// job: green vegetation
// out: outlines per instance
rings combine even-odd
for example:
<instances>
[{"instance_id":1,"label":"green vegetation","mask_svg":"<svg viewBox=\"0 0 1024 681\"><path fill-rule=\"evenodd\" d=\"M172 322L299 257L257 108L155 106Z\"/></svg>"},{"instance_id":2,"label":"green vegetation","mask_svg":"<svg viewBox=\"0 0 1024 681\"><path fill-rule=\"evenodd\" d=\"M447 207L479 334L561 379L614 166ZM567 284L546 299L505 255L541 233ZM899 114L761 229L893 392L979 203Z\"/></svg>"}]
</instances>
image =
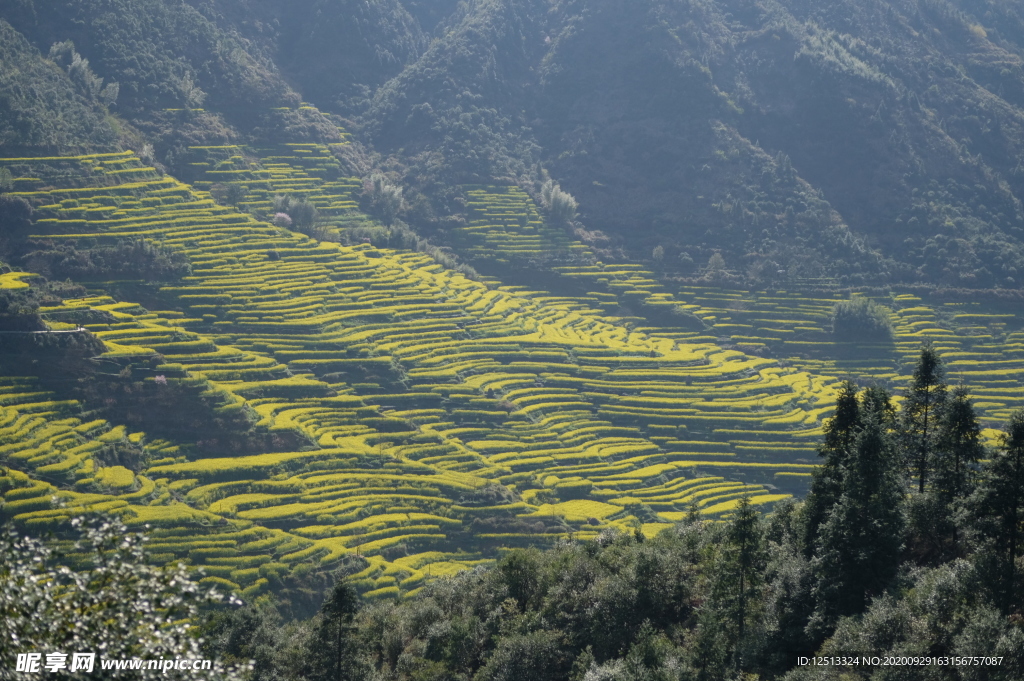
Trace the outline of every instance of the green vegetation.
<instances>
[{"instance_id":1,"label":"green vegetation","mask_svg":"<svg viewBox=\"0 0 1024 681\"><path fill-rule=\"evenodd\" d=\"M47 5L29 0L5 9L4 18L29 42L64 66L71 81L88 96L108 105L146 137L161 161L174 168L176 150L187 144L224 140L262 128L280 135L331 136L333 127L320 117L297 112L282 116L267 111L271 107L297 108L301 98L286 85L264 49L240 35L239 29L219 24L215 18L187 4L170 4L156 0L116 0L88 8L71 1ZM113 144L112 136L103 141L85 133L77 133L78 141L41 142L53 144L81 144L87 140L100 148ZM143 145L132 139L131 145L139 149ZM101 80L107 83L106 90L98 86ZM110 88L116 82L116 98Z\"/></svg>"},{"instance_id":2,"label":"green vegetation","mask_svg":"<svg viewBox=\"0 0 1024 681\"><path fill-rule=\"evenodd\" d=\"M252 664L251 679L410 679L429 678L528 679L728 679L744 673L766 678L827 679L836 670L869 678L887 669L877 664L798 665L798 656L856 654L857 658L895 656L994 656L1013 666L1024 660L1024 638L1010 614L1020 607L1018 531L1023 510L1024 411L1013 415L988 463L959 468L956 494L935 483L919 494L900 463L896 413L886 392L845 384L836 416L826 423L822 465L806 503L787 502L763 520L743 497L730 521L713 524L695 512L652 539L639 530L606 529L593 540L569 539L546 551L514 549L489 568L444 574L408 599L366 603L355 594L360 575L346 567L313 618L290 621L287 601L264 598L250 604L198 613L191 603L204 596L179 567L161 570L142 565L141 541L117 522L99 521L76 546L75 565L86 572L53 571L47 547L6 531L0 576L21 586L1 590L2 625L13 631L25 649L68 645L66 612L93 603L74 631L74 642L108 650L107 655L211 657L230 665ZM945 554L919 552L935 530L915 522L918 508L947 501L933 521L955 529ZM211 573L238 542L209 541L192 553L206 555ZM948 410L939 425L949 433L977 419L967 400L964 414ZM185 635L185 628L159 626L183 614L201 622L198 641ZM81 521L76 519L58 540L67 545L79 537ZM997 665L987 678L1012 680L1016 672ZM28 616L11 594L40 605ZM115 618L139 637L108 626L112 612ZM206 577L205 584L231 585L220 577ZM820 532L806 534L818 516ZM258 573L277 563L262 561Z\"/></svg>"},{"instance_id":3,"label":"green vegetation","mask_svg":"<svg viewBox=\"0 0 1024 681\"><path fill-rule=\"evenodd\" d=\"M355 177L387 176L389 185L404 192L405 222L436 245L457 245L461 228L473 217L457 189L460 185L517 184L537 198L560 230L567 219L601 255L656 261L663 274L761 286L831 280L854 285L901 284L1017 288L1024 263L1018 231L1019 172L1022 40L1017 15L998 2L947 8L915 0L895 10L891 21L881 22L862 0L844 0L817 11L786 1L760 13L736 10L728 1L681 7L660 0L639 12L608 4L589 12L569 0L550 5L533 1L426 4L417 0L376 0L352 7L310 0L249 6L230 0L172 6L158 0L119 0L86 9L68 1L45 8L24 0L3 11L5 60L27 66L7 70L8 130L23 145L87 146L100 151L127 144L189 181L188 147L244 143L339 142L336 114L352 119L362 139L337 155ZM700 271L717 253L726 266ZM617 38L609 43L607 26L617 26Z\"/></svg>"},{"instance_id":4,"label":"green vegetation","mask_svg":"<svg viewBox=\"0 0 1024 681\"><path fill-rule=\"evenodd\" d=\"M112 145L116 140L115 130L104 117L105 111L102 105L96 102L91 92L83 92L67 73L48 60L4 19L0 18L0 121L0 143L7 149L25 146L67 147Z\"/></svg>"},{"instance_id":5,"label":"green vegetation","mask_svg":"<svg viewBox=\"0 0 1024 681\"><path fill-rule=\"evenodd\" d=\"M342 668L347 679L623 679L711 680L749 677L783 679L886 678L885 657L1002 656L1002 665L1024 662L1024 636L1012 615L1022 606L1018 568L1022 548L1014 542L1021 525L1024 441L1024 410L1014 415L989 463L961 468L958 494L950 497L946 487L930 486L921 494L902 466L896 413L886 392L875 387L862 391L847 383L836 416L826 423L822 466L805 503L787 502L762 519L743 497L730 521L712 524L695 513L649 540L642 532L608 529L591 541L569 540L545 551L513 550L488 569L468 571L432 582L411 599L358 605L347 582L340 580L313 621L284 626L271 603L219 613L206 620L207 650L231 660L257 659L257 678L328 678ZM935 529L915 522L920 508L948 500L929 520L955 529L946 554L919 552ZM968 677L961 665L924 665L920 678ZM319 648L309 669L297 674L286 667L314 642ZM985 671L985 679L1013 679L1017 672L997 666ZM943 417L942 428L955 428L958 418L976 419L968 401L966 414ZM835 656L828 665L801 664L799 657Z\"/></svg>"},{"instance_id":6,"label":"green vegetation","mask_svg":"<svg viewBox=\"0 0 1024 681\"><path fill-rule=\"evenodd\" d=\"M577 216L578 203L571 195L561 189L557 183L549 179L542 186L540 194L540 203L549 213L555 224L572 222Z\"/></svg>"},{"instance_id":7,"label":"green vegetation","mask_svg":"<svg viewBox=\"0 0 1024 681\"><path fill-rule=\"evenodd\" d=\"M73 242L64 242L54 247L43 247L21 255L21 261L32 271L52 279L73 279L79 281L107 281L118 278L164 281L177 279L189 273L188 260L180 253L165 251L160 245L141 239L129 239L110 245L100 245L83 248Z\"/></svg>"},{"instance_id":8,"label":"green vegetation","mask_svg":"<svg viewBox=\"0 0 1024 681\"><path fill-rule=\"evenodd\" d=\"M90 558L72 518L109 518L149 537L148 569L131 537L122 570L99 575L195 593L185 574L248 603L203 617L207 654L258 663L252 678L439 680L881 678L894 670L794 668L798 654L996 654L1020 662L1021 411L1024 407L1024 320L1021 316L1024 26L1011 3L909 0L879 9L869 2L588 2L565 0L198 1L17 2L0 8L0 517L17 533L48 540L9 539L43 562L0 565L0 579L32 576L51 620L84 605L69 592L98 593L116 610L124 597L88 581ZM1006 668L901 670L914 678L1013 678ZM198 614L155 606L140 627ZM159 646L196 653L178 622ZM13 621L40 645L57 645L19 611Z\"/></svg>"},{"instance_id":9,"label":"green vegetation","mask_svg":"<svg viewBox=\"0 0 1024 681\"><path fill-rule=\"evenodd\" d=\"M792 356L793 367L719 346L715 335L669 327L634 327L639 318L620 316L628 304L656 318L660 310L684 309L713 334L731 329L738 349L827 354L838 348L824 329L835 301L790 294L751 297L689 287L672 296L640 267L559 265L559 276L606 290L568 299L464 278L423 254L313 240L241 214L148 169L128 154L61 160L13 159L3 163L20 177L27 169L53 187L16 193L37 207L31 239L63 248L70 236L96 245L154 243L167 258L187 257L192 272L146 295L167 313L101 297L72 299L38 308L49 325L79 319L107 346L102 359L116 363L115 376L91 376L75 390L53 381L45 386L139 433L139 444L47 461L49 480L117 498L155 484L146 509L130 498L126 512L169 526L195 514L294 537L277 582L240 565L217 577L250 592L286 588L303 563L320 572L348 559L366 560L356 587L367 594L412 593L433 575L499 556L502 547L548 542L568 533L591 538L610 525L627 531L638 521L650 535L685 517L694 505L712 517L734 515L742 498L767 506L806 488L821 422L832 411L839 380L826 376L851 370L893 381L905 372L900 356L930 337L946 354L956 334L937 336L917 320L936 319L935 312L906 296L895 299L896 340L884 370L871 355L841 361ZM339 177L324 147L297 143L251 165L230 182L246 183L236 202L262 216L295 202L342 239L365 218L357 211L358 182ZM210 159L199 178L216 177L244 159L237 148L194 150ZM92 186L60 187L56 170L70 162L93 175ZM120 466L137 473L140 489L112 485L91 471ZM470 189L497 212L496 197L513 196L509 218L530 207L523 193ZM1004 389L998 403L982 402L989 422L1012 409L1017 398ZM495 483L508 493L486 504L469 503L473 495ZM166 549L165 556L200 558L186 544ZM977 317L943 310L944 319L967 325ZM786 333L795 325L819 341L799 341ZM1006 374L981 368L970 376L984 381ZM139 276L125 263L117 277ZM123 291L147 291L122 279Z\"/></svg>"},{"instance_id":10,"label":"green vegetation","mask_svg":"<svg viewBox=\"0 0 1024 681\"><path fill-rule=\"evenodd\" d=\"M430 199L410 222L441 227L449 212L464 213L446 185L509 177L540 193L546 170L580 203L580 218L601 250L645 261L661 245L666 271L694 278L693 265L720 253L736 278L754 286L826 278L857 285L925 281L948 286L1019 287L1022 252L1017 234L1015 199L1022 193L1014 172L1024 140L1014 118L1022 102L1021 70L996 64L1017 64L1023 50L1016 15L999 3L943 8L927 2L905 2L882 22L871 3L847 0L821 8L786 1L757 12L727 1L685 6L659 1L639 9L607 3L587 9L581 3L479 2L453 15L432 44L374 92L371 105L360 118L374 147L406 161L410 186ZM1005 121L996 129L981 120Z\"/></svg>"},{"instance_id":11,"label":"green vegetation","mask_svg":"<svg viewBox=\"0 0 1024 681\"><path fill-rule=\"evenodd\" d=\"M858 297L838 302L833 309L831 317L831 332L836 339L846 342L884 342L892 339L893 329L888 310L870 298Z\"/></svg>"}]
</instances>

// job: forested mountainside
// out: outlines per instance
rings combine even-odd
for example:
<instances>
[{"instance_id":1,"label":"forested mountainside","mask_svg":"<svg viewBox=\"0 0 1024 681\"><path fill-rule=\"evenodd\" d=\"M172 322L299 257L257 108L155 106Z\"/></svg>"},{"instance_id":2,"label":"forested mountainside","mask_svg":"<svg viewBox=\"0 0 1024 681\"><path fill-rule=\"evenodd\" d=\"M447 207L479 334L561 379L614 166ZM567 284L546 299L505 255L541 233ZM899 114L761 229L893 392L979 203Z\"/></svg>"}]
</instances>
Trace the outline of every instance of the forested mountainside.
<instances>
[{"instance_id":1,"label":"forested mountainside","mask_svg":"<svg viewBox=\"0 0 1024 681\"><path fill-rule=\"evenodd\" d=\"M0 121L0 138L5 148L18 145L64 147L99 145L114 145L117 140L114 130L106 119L107 112L97 100L99 93L89 89L86 83L76 85L71 74L46 58L5 21L0 20L0 66L2 117Z\"/></svg>"},{"instance_id":2,"label":"forested mountainside","mask_svg":"<svg viewBox=\"0 0 1024 681\"><path fill-rule=\"evenodd\" d=\"M723 256L725 277L756 283L817 277L855 283L925 283L956 287L1020 287L1024 214L1021 207L1024 81L1020 11L1012 2L843 0L835 3L655 0L637 5L616 1L478 0L471 2L327 2L106 0L88 5L17 0L1 15L44 56L54 44L71 40L84 62L63 65L72 82L47 86L55 95L45 102L16 97L10 115L27 107L51 111L45 118L83 123L68 92L95 101L103 84L109 109L154 144L157 160L174 169L184 146L274 138L278 141L335 141L330 115L339 115L406 189L406 222L443 243L463 207L450 187L468 182L513 181L536 193L548 174L580 202L576 230L606 255L655 262L669 276L699 276L715 252ZM76 137L102 146L112 138L108 126L97 122ZM26 92L23 69L4 69L12 92ZM290 107L288 117L267 117L267 107ZM4 49L28 49L12 36ZM316 105L322 114L298 106L302 98ZM63 140L53 122L47 139Z\"/></svg>"},{"instance_id":3,"label":"forested mountainside","mask_svg":"<svg viewBox=\"0 0 1024 681\"><path fill-rule=\"evenodd\" d=\"M280 75L265 46L243 37L231 27L221 28L212 17L184 3L169 3L156 0L118 0L93 4L14 2L7 5L1 15L39 51L61 67L80 95L95 98L102 90L107 106L118 118L112 122L127 144L140 151L148 144L158 151L160 160L174 166L174 155L190 144L217 143L262 136L291 142L309 138L338 140L336 129L322 117L298 108L301 97ZM10 71L14 91L40 91L40 86L12 62ZM97 129L86 131L75 141L93 150L111 142ZM60 116L72 118L65 104L44 98L34 104L37 110L56 109ZM273 107L291 108L289 115L267 116Z\"/></svg>"},{"instance_id":4,"label":"forested mountainside","mask_svg":"<svg viewBox=\"0 0 1024 681\"><path fill-rule=\"evenodd\" d=\"M580 201L582 223L617 237L615 243L640 258L663 246L665 267L684 272L719 250L736 273L769 280L780 268L805 276L842 276L856 281L931 280L956 285L1017 286L1020 251L1021 52L1013 21L1001 22L993 12L968 15L949 3L929 2L654 2L635 5L618 2L480 2L471 4L422 57L378 91L365 118L369 136L382 150L403 150L426 175L534 177L538 161Z\"/></svg>"}]
</instances>

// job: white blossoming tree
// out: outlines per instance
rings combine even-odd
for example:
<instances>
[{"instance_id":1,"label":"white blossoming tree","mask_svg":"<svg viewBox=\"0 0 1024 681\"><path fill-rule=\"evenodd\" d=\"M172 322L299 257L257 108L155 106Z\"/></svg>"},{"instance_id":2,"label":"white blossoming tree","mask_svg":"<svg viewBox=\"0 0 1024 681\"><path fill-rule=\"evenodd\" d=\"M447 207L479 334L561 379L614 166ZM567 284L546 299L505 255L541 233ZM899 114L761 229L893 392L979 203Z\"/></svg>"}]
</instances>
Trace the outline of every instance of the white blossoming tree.
<instances>
[{"instance_id":1,"label":"white blossoming tree","mask_svg":"<svg viewBox=\"0 0 1024 681\"><path fill-rule=\"evenodd\" d=\"M78 537L73 550L76 558L84 558L89 569L72 570L52 547L36 539L24 536L11 526L0 527L0 679L36 679L40 674L17 670L18 654L42 654L42 665L50 654L66 666L59 670L64 679L212 679L233 681L243 679L241 668L224 668L214 660L210 670L175 669L161 670L102 669L101 659L201 660L200 641L189 632L200 604L224 598L193 583L183 565L156 567L145 564L142 535L130 533L120 521L108 518L72 519L72 530ZM96 653L92 671L71 671L73 653Z\"/></svg>"}]
</instances>

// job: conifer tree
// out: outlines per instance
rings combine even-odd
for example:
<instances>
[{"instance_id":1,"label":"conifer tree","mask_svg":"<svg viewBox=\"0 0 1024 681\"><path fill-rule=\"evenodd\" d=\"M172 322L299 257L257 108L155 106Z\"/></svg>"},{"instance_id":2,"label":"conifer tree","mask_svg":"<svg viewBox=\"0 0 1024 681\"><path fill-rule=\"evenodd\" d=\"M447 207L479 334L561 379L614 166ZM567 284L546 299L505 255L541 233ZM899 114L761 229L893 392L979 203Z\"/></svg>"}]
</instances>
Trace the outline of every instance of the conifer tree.
<instances>
[{"instance_id":1,"label":"conifer tree","mask_svg":"<svg viewBox=\"0 0 1024 681\"><path fill-rule=\"evenodd\" d=\"M810 491L803 508L803 547L808 558L812 555L819 530L831 509L838 501L841 494L842 480L845 466L850 457L861 421L860 407L857 396L857 386L850 381L845 381L840 388L834 415L825 423L823 444L819 447L819 456L823 458L822 466L814 472Z\"/></svg>"},{"instance_id":2,"label":"conifer tree","mask_svg":"<svg viewBox=\"0 0 1024 681\"><path fill-rule=\"evenodd\" d=\"M878 420L883 429L888 433L892 433L896 429L898 419L896 410L892 402L891 394L883 388L876 386L872 386L865 389L861 397L860 413L863 420L868 414L873 414Z\"/></svg>"},{"instance_id":3,"label":"conifer tree","mask_svg":"<svg viewBox=\"0 0 1024 681\"><path fill-rule=\"evenodd\" d=\"M980 434L981 430L966 388L959 386L947 400L936 426L933 448L929 456L930 482L925 494L919 494L908 500L908 550L914 561L921 565L938 565L962 555L961 534L958 517L963 501L970 493L974 483L974 465L982 458L984 451Z\"/></svg>"},{"instance_id":4,"label":"conifer tree","mask_svg":"<svg viewBox=\"0 0 1024 681\"><path fill-rule=\"evenodd\" d=\"M752 645L756 638L749 635L750 624L756 620L763 607L761 596L767 559L767 549L761 515L751 506L749 497L744 496L739 501L734 517L720 535L721 543L708 566L710 573L710 598L699 614L693 661L694 667L701 667L703 672L696 677L708 681L723 678L722 673L729 669L743 669L753 656Z\"/></svg>"},{"instance_id":5,"label":"conifer tree","mask_svg":"<svg viewBox=\"0 0 1024 681\"><path fill-rule=\"evenodd\" d=\"M870 598L881 593L894 577L899 564L904 520L902 507L904 494L897 451L892 439L876 413L867 412L843 478L841 496L829 513L817 539L812 563L816 609L809 628L819 636L831 629L839 618L862 611Z\"/></svg>"},{"instance_id":6,"label":"conifer tree","mask_svg":"<svg viewBox=\"0 0 1024 681\"><path fill-rule=\"evenodd\" d=\"M958 386L953 391L940 424L935 453L933 486L936 493L945 503L950 504L969 495L973 484L974 472L972 465L976 464L984 457L984 447L981 441L981 427L967 390L964 386Z\"/></svg>"},{"instance_id":7,"label":"conifer tree","mask_svg":"<svg viewBox=\"0 0 1024 681\"><path fill-rule=\"evenodd\" d=\"M762 579L764 564L766 558L760 516L750 503L749 497L745 496L740 499L735 516L728 530L722 574L723 578L723 585L727 591L726 601L731 618L735 624L735 640L743 641L751 603Z\"/></svg>"},{"instance_id":8,"label":"conifer tree","mask_svg":"<svg viewBox=\"0 0 1024 681\"><path fill-rule=\"evenodd\" d=\"M946 387L941 359L929 343L922 346L918 363L914 371L911 383L905 394L901 415L901 426L905 455L912 475L916 475L920 494L925 491L932 455L934 451L942 412L946 399Z\"/></svg>"},{"instance_id":9,"label":"conifer tree","mask_svg":"<svg viewBox=\"0 0 1024 681\"><path fill-rule=\"evenodd\" d=\"M985 468L982 483L971 499L971 508L976 535L981 546L975 557L982 571L989 578L983 581L991 586L996 603L1005 615L1009 613L1019 596L1016 562L1024 542L1024 410L1019 410L1013 414L1000 442L1000 449Z\"/></svg>"},{"instance_id":10,"label":"conifer tree","mask_svg":"<svg viewBox=\"0 0 1024 681\"><path fill-rule=\"evenodd\" d=\"M312 681L355 681L364 677L366 671L361 660L356 655L353 621L359 608L358 594L350 583L339 580L330 591L313 623L313 632L310 638L304 661L304 677Z\"/></svg>"}]
</instances>

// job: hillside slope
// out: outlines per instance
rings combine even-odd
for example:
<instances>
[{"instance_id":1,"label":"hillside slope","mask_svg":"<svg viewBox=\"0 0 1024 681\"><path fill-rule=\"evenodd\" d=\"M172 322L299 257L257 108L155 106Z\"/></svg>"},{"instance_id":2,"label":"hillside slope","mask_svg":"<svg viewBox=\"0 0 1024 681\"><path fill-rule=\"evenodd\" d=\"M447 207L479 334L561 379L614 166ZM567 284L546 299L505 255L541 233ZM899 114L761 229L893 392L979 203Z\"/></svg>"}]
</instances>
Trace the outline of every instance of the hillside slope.
<instances>
[{"instance_id":1,"label":"hillside slope","mask_svg":"<svg viewBox=\"0 0 1024 681\"><path fill-rule=\"evenodd\" d=\"M72 81L70 74L47 59L4 20L0 18L0 145L8 149L19 147L100 147L116 144L117 135L107 119L105 107L91 91Z\"/></svg>"},{"instance_id":2,"label":"hillside slope","mask_svg":"<svg viewBox=\"0 0 1024 681\"><path fill-rule=\"evenodd\" d=\"M134 524L153 524L162 560L186 558L218 583L252 596L269 589L299 589L308 575L346 565L357 568L360 589L374 596L411 592L429 578L494 559L505 547L548 543L568 533L587 538L608 526L656 532L695 509L714 517L728 516L742 495L764 506L806 489L822 421L833 409L838 373L893 385L905 384L921 341L931 339L961 377L978 387L986 426L997 425L1019 403L1021 328L1016 316L961 302L935 310L910 294L893 298L897 342L851 347L830 340L824 328L833 300L688 288L675 298L636 266L562 266L557 272L593 291L570 298L487 279L475 282L420 252L314 239L243 213L122 153L0 159L15 178L15 198L34 205L32 232L5 245L28 264L61 263L53 254L78 254L76 262L91 263L114 252L175 253L188 257L188 272L169 258L158 279L127 267L114 271L94 267L91 290L39 303L49 333L0 332L0 460L17 472L6 485L4 514L35 530L55 529L76 508L117 511ZM199 147L188 150L201 187L239 183L238 206L271 217L278 192L306 197L322 215L318 235L334 238L367 221L354 200L360 183L344 176L328 146L293 142L269 148ZM507 254L526 253L550 236L526 194L516 186L465 186L463 190L476 215L466 235ZM621 316L626 305L688 310L713 332L637 325L638 318ZM36 278L13 272L0 278L2 292L30 289ZM51 507L54 493L71 508ZM97 293L116 290L121 302ZM570 251L585 246L555 241Z\"/></svg>"},{"instance_id":3,"label":"hillside slope","mask_svg":"<svg viewBox=\"0 0 1024 681\"><path fill-rule=\"evenodd\" d=\"M92 296L39 308L58 330L80 321L107 347L84 391L60 372L44 380L24 375L25 357L13 344L25 337L8 335L0 366L7 375L2 456L25 475L7 496L17 522L47 528L68 513L45 502L56 485L68 503L123 509L131 518L158 518L169 530L200 522L289 532L303 551L284 561L331 565L346 556L367 558L362 588L382 594L418 587L424 565L488 559L505 546L549 541L569 531L589 537L605 526L641 523L654 532L695 505L712 516L730 512L740 495L766 505L787 496L765 484L797 491L806 481L819 421L831 407L836 382L714 346L708 337L675 338L642 333L594 308L597 298L574 300L469 280L421 254L318 241L228 209L123 153L63 158L7 159L1 163L19 178L17 196L36 204L33 242L53 246L143 239L189 255L193 273L155 289L144 282L118 282L123 297L146 297L165 311L150 312L133 303ZM326 149L308 144L279 147L258 176L303 192L339 222L357 216L349 181L324 179L335 162ZM179 538L170 555L189 555L195 564L225 565L224 578L240 589L267 589L269 576L250 568L244 552L193 553L203 547ZM480 202L500 205L509 190L479 191ZM196 398L207 400L210 416L181 408ZM122 443L121 454L98 452L104 443ZM241 203L260 201L262 187Z\"/></svg>"},{"instance_id":4,"label":"hillside slope","mask_svg":"<svg viewBox=\"0 0 1024 681\"><path fill-rule=\"evenodd\" d=\"M450 2L311 0L105 0L91 4L21 0L0 12L0 463L16 472L0 480L4 515L39 532L58 529L73 510L116 511L132 524L152 524L159 560L186 559L215 582L251 597L269 590L309 590L308 576L346 567L370 596L408 595L431 578L493 560L508 548L597 535L603 528L657 532L692 512L726 519L745 495L761 508L805 491L840 378L902 388L925 340L975 392L987 438L1022 402L1024 342L1018 273L1024 265L1024 27L1010 4L990 0L973 16L942 0L845 1L824 6L801 0L599 1L481 0ZM829 314L851 291L880 301L893 335L858 344L833 332ZM579 219L552 210L555 180L579 199Z\"/></svg>"},{"instance_id":5,"label":"hillside slope","mask_svg":"<svg viewBox=\"0 0 1024 681\"><path fill-rule=\"evenodd\" d=\"M271 47L245 37L240 28L224 20L212 5L156 0L107 0L86 5L75 2L44 3L27 0L6 5L0 13L20 35L11 44L26 40L46 55L57 43L85 58L90 72L114 86L103 102L111 111L136 127L146 138L130 142L140 151L145 143L153 145L155 157L171 169L177 169L176 155L187 145L269 137L281 141L310 139L337 141L337 128L314 110L299 108L301 97L284 79L269 54ZM112 140L79 135L80 142L94 149L111 150Z\"/></svg>"},{"instance_id":6,"label":"hillside slope","mask_svg":"<svg viewBox=\"0 0 1024 681\"><path fill-rule=\"evenodd\" d=\"M638 7L611 0L480 0L427 4L408 0L278 2L121 0L50 7L26 0L4 7L0 15L44 55L56 43L70 41L99 79L119 85L102 104L142 132L162 164L184 176L181 154L188 146L259 141L338 141L335 122L300 103L307 99L325 113L343 115L376 162L407 187L408 223L444 242L464 211L454 187L500 179L537 192L548 173L580 201L580 224L605 256L650 262L657 246L659 266L667 276L699 277L713 254L722 255L729 278L757 285L827 279L855 285L905 283L982 288L1019 288L1024 259L1024 45L1019 14L1009 2L843 0L825 5L798 0L710 0L688 3L655 0ZM81 129L71 136L101 146L111 140Z\"/></svg>"},{"instance_id":7,"label":"hillside slope","mask_svg":"<svg viewBox=\"0 0 1024 681\"><path fill-rule=\"evenodd\" d=\"M923 281L980 287L1019 286L1022 230L1020 161L1024 139L1020 96L1024 73L1012 17L994 12L972 17L943 2L752 2L650 3L638 8L611 1L542 3L517 0L469 2L456 25L378 93L364 120L374 145L408 157L414 175L460 181L467 177L501 175L535 180L538 160L580 201L582 222L613 235L631 257L644 258L662 244L669 268L686 275L690 259L700 266L717 250L732 270L756 281L782 268L798 276L836 276L851 281Z\"/></svg>"}]
</instances>

